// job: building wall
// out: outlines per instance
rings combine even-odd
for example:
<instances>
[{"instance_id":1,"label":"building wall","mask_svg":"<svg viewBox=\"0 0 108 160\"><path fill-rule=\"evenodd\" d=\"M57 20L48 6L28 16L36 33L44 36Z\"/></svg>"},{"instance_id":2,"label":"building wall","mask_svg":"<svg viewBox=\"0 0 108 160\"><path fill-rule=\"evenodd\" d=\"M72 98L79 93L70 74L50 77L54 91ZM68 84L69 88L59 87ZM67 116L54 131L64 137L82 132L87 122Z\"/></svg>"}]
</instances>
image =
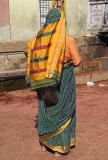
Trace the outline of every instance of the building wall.
<instances>
[{"instance_id":1,"label":"building wall","mask_svg":"<svg viewBox=\"0 0 108 160\"><path fill-rule=\"evenodd\" d=\"M40 27L40 19L39 14L40 16L39 5L39 0L9 0L10 16L11 32L11 39L16 40L18 40L27 39L36 34Z\"/></svg>"},{"instance_id":2,"label":"building wall","mask_svg":"<svg viewBox=\"0 0 108 160\"><path fill-rule=\"evenodd\" d=\"M39 0L0 0L0 41L17 40L24 40L28 39L37 33L40 28L40 15ZM92 14L89 14L89 16L88 18L88 13L90 13L90 12L89 1L90 1L90 3L98 2L97 0L70 0L66 0L66 18L67 34L71 36L71 35L75 36L78 35L78 36L87 34L87 27L88 29L92 26L90 25L93 25L93 30L95 25L97 27L99 26L102 30L102 26L94 24L91 23L94 21L91 21L91 16ZM105 14L104 19L105 17L105 23L108 24L108 4L104 5L103 3L103 5L105 9ZM97 18L93 13L93 18L92 19L96 19ZM103 2L107 2L107 0L103 0ZM98 12L98 8L95 12L97 13ZM107 28L108 30L108 25Z\"/></svg>"},{"instance_id":3,"label":"building wall","mask_svg":"<svg viewBox=\"0 0 108 160\"><path fill-rule=\"evenodd\" d=\"M28 39L37 33L40 28L40 13L39 4L39 0L4 0L0 0L0 41L17 40L24 40Z\"/></svg>"},{"instance_id":4,"label":"building wall","mask_svg":"<svg viewBox=\"0 0 108 160\"><path fill-rule=\"evenodd\" d=\"M79 36L83 34L83 35L86 34L87 26L88 12L89 0L66 0L66 18L67 34L70 36L74 35L73 36L79 35Z\"/></svg>"},{"instance_id":5,"label":"building wall","mask_svg":"<svg viewBox=\"0 0 108 160\"><path fill-rule=\"evenodd\" d=\"M0 0L0 40L5 40L10 39L10 28L9 13L9 0Z\"/></svg>"}]
</instances>

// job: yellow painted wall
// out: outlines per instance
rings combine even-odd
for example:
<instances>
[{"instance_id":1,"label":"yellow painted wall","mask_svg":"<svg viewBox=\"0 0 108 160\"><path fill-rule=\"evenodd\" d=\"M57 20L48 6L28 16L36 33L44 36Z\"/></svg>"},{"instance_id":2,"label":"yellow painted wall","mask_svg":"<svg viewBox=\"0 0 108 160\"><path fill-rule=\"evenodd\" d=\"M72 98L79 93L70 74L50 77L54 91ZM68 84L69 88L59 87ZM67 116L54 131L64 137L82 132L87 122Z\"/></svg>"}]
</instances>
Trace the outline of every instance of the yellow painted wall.
<instances>
[{"instance_id":1,"label":"yellow painted wall","mask_svg":"<svg viewBox=\"0 0 108 160\"><path fill-rule=\"evenodd\" d=\"M10 16L11 33L11 39L14 40L22 40L27 39L36 34L37 32L40 28L40 15L39 4L39 0L9 0Z\"/></svg>"},{"instance_id":2,"label":"yellow painted wall","mask_svg":"<svg viewBox=\"0 0 108 160\"><path fill-rule=\"evenodd\" d=\"M88 6L89 6L88 2L90 1L86 0L66 0L66 20L67 34L70 36L83 35L88 33L86 33L87 27L88 11Z\"/></svg>"}]
</instances>

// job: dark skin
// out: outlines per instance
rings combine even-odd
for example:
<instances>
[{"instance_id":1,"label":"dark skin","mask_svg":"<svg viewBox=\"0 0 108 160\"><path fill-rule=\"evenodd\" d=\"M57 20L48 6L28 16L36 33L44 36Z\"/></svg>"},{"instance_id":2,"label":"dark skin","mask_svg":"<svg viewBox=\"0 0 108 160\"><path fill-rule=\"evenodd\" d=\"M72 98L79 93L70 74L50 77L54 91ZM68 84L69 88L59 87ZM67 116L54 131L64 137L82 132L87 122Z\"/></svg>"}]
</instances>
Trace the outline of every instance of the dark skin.
<instances>
[{"instance_id":1,"label":"dark skin","mask_svg":"<svg viewBox=\"0 0 108 160\"><path fill-rule=\"evenodd\" d=\"M64 0L62 0L58 2L58 7L62 12L64 9Z\"/></svg>"}]
</instances>

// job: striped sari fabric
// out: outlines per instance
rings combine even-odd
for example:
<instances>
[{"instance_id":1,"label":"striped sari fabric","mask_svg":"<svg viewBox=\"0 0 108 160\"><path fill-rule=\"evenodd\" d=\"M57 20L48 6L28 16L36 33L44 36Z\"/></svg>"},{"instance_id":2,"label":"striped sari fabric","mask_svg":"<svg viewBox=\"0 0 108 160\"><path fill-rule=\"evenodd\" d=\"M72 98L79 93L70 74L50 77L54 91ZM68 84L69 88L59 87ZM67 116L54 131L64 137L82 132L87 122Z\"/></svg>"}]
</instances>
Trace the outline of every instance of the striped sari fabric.
<instances>
[{"instance_id":1,"label":"striped sari fabric","mask_svg":"<svg viewBox=\"0 0 108 160\"><path fill-rule=\"evenodd\" d=\"M39 91L37 92L38 94L38 101L39 99L38 108L38 127L39 139L41 143L49 148L54 151L60 152L61 153L65 153L69 152L71 147L75 146L76 136L75 137L76 123L76 91L74 73L74 69L72 65L64 67L61 80L60 87L56 89L56 94L57 94L59 98L59 103L58 101L57 105L45 109L45 106L43 98L43 92Z\"/></svg>"},{"instance_id":2,"label":"striped sari fabric","mask_svg":"<svg viewBox=\"0 0 108 160\"><path fill-rule=\"evenodd\" d=\"M36 37L34 37L29 41L28 46L27 64L26 77L27 83L28 81L28 77L32 89L36 89L55 85L60 82L61 74L62 74L63 64L65 49L65 22L64 13L61 12L57 9L54 9L50 10L46 18L46 23L44 24L44 28L39 31Z\"/></svg>"}]
</instances>

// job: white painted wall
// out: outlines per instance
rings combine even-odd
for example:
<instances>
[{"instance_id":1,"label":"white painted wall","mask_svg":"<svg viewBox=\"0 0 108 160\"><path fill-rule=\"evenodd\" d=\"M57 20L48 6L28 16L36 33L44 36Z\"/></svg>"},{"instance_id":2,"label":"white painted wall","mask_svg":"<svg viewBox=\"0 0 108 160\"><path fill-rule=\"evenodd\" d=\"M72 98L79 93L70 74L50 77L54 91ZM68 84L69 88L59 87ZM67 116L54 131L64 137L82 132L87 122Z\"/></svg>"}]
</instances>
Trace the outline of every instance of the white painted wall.
<instances>
[{"instance_id":1,"label":"white painted wall","mask_svg":"<svg viewBox=\"0 0 108 160\"><path fill-rule=\"evenodd\" d=\"M11 39L14 40L24 40L28 39L36 34L40 28L40 15L39 4L39 0L9 0L10 16L11 33Z\"/></svg>"},{"instance_id":2,"label":"white painted wall","mask_svg":"<svg viewBox=\"0 0 108 160\"><path fill-rule=\"evenodd\" d=\"M66 23L67 31L67 35L71 36L82 35L86 34L87 27L88 11L88 0L66 0Z\"/></svg>"},{"instance_id":3,"label":"white painted wall","mask_svg":"<svg viewBox=\"0 0 108 160\"><path fill-rule=\"evenodd\" d=\"M3 41L10 40L10 27L11 26L8 25L0 27L0 41Z\"/></svg>"}]
</instances>

